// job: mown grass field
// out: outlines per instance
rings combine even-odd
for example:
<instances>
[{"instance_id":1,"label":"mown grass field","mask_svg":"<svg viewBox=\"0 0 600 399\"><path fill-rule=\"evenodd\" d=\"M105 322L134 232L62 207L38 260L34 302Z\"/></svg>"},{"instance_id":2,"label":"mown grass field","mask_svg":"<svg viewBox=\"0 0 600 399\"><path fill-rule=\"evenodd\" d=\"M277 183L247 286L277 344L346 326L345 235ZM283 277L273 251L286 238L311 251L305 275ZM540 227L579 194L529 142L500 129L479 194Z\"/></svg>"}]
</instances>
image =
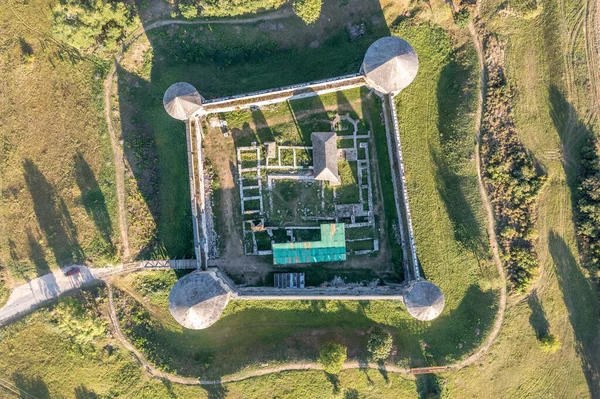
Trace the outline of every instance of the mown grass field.
<instances>
[{"instance_id":1,"label":"mown grass field","mask_svg":"<svg viewBox=\"0 0 600 399\"><path fill-rule=\"evenodd\" d=\"M103 118L102 101L102 80L108 64L100 60L80 57L68 47L57 44L48 35L51 29L51 19L46 10L49 1L36 0L28 2L7 2L0 9L0 28L4 33L0 39L0 79L2 83L0 99L0 235L0 304L7 293L6 288L47 273L59 266L83 262L102 265L119 261L120 240L117 226L114 175L109 139Z\"/></svg>"},{"instance_id":2,"label":"mown grass field","mask_svg":"<svg viewBox=\"0 0 600 399\"><path fill-rule=\"evenodd\" d=\"M548 174L548 181L541 194L538 210L538 227L539 241L537 247L540 269L539 276L528 296L517 295L510 298L500 339L483 360L481 367L449 375L449 388L459 396L470 396L474 391L481 397L556 397L561 398L598 397L600 391L597 377L600 361L598 337L599 318L597 291L586 278L580 264L574 231L572 205L575 197L576 179L580 149L587 136L597 129L596 111L588 106L592 102L586 58L584 33L581 29L586 14L584 1L541 1L533 18L512 17L505 19L498 16L499 1L488 1L483 8L489 30L507 40L505 61L509 82L515 89L514 105L521 140ZM546 332L554 333L562 343L562 348L552 355L541 352L535 336Z\"/></svg>"}]
</instances>

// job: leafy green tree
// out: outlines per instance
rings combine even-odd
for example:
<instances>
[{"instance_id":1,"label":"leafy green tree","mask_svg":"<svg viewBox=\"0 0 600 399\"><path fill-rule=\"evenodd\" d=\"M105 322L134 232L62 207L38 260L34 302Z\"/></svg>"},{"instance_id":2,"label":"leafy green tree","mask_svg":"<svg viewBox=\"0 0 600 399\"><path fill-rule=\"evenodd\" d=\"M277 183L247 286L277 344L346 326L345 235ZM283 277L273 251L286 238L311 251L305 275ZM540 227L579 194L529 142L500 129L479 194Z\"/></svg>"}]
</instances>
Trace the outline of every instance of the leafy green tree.
<instances>
[{"instance_id":1,"label":"leafy green tree","mask_svg":"<svg viewBox=\"0 0 600 399\"><path fill-rule=\"evenodd\" d=\"M53 32L56 38L84 52L111 52L116 50L118 43L130 32L134 29L136 25L134 15L124 3L108 0L63 0L53 8Z\"/></svg>"},{"instance_id":2,"label":"leafy green tree","mask_svg":"<svg viewBox=\"0 0 600 399\"><path fill-rule=\"evenodd\" d=\"M196 6L192 4L188 4L180 3L178 6L179 11L182 16L187 19L191 19L196 18L198 14L198 10Z\"/></svg>"},{"instance_id":3,"label":"leafy green tree","mask_svg":"<svg viewBox=\"0 0 600 399\"><path fill-rule=\"evenodd\" d=\"M319 355L319 362L323 365L324 369L327 373L337 375L342 369L343 365L347 358L347 348L341 344L333 343L327 343L321 348Z\"/></svg>"},{"instance_id":4,"label":"leafy green tree","mask_svg":"<svg viewBox=\"0 0 600 399\"><path fill-rule=\"evenodd\" d=\"M560 349L562 345L560 341L554 335L550 334L545 335L539 339L539 344L542 351L550 354L554 353L559 349Z\"/></svg>"},{"instance_id":5,"label":"leafy green tree","mask_svg":"<svg viewBox=\"0 0 600 399\"><path fill-rule=\"evenodd\" d=\"M390 333L378 327L370 333L367 345L367 349L370 354L375 361L383 360L387 358L390 354L392 349L393 341L392 337Z\"/></svg>"},{"instance_id":6,"label":"leafy green tree","mask_svg":"<svg viewBox=\"0 0 600 399\"><path fill-rule=\"evenodd\" d=\"M307 25L316 22L320 16L322 7L322 0L296 0L293 4L293 8L296 15L300 17Z\"/></svg>"}]
</instances>

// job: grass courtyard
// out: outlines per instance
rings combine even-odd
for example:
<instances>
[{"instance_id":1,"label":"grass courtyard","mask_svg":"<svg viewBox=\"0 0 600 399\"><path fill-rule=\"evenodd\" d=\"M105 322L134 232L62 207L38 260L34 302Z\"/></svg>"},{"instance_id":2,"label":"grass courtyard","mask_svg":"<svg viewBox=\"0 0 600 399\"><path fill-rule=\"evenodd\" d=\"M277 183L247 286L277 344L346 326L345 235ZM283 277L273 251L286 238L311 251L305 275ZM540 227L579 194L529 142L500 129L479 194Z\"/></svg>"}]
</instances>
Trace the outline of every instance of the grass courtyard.
<instances>
[{"instance_id":1,"label":"grass courtyard","mask_svg":"<svg viewBox=\"0 0 600 399\"><path fill-rule=\"evenodd\" d=\"M239 192L243 207L233 216L237 225L243 224L244 248L247 254L271 250L271 242L289 242L290 236L299 241L319 241L319 224L336 222L346 223L347 249L351 254L357 251L378 251L380 239L378 232L386 233L386 226L381 226L382 204L381 190L388 197L394 197L390 185L381 186L378 162L373 163L369 160L380 156L375 152L374 129L382 129L380 100L363 87L350 90L276 104L253 110L242 110L210 116L205 124L205 141L233 141L238 157L228 161L238 166L238 173L231 176L231 167L215 168L215 179L219 181L231 179L235 182L235 192ZM336 148L345 155L338 155L337 163L341 182L339 186L313 179L313 164L311 136L312 132L338 132ZM383 244L397 251L399 247L395 236L383 237ZM220 204L214 201L216 218L227 217ZM270 157L264 143L273 143L276 148ZM388 257L378 262L399 263L399 258ZM225 122L231 138L223 138L222 133ZM263 231L254 231L252 227L261 224ZM385 131L380 131L376 137L385 139ZM224 231L217 231L220 237L224 237ZM209 161L217 155L207 155ZM382 166L389 168L389 161ZM258 244L253 249L253 240ZM384 205L395 207L393 203Z\"/></svg>"}]
</instances>

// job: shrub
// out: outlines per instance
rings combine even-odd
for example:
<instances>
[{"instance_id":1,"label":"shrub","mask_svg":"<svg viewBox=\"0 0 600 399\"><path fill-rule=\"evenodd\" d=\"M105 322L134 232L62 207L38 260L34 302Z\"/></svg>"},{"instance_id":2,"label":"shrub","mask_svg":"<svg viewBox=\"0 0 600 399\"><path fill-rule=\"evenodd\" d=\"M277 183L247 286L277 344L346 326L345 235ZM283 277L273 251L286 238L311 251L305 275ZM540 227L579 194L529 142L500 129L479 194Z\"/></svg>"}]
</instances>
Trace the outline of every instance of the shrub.
<instances>
[{"instance_id":1,"label":"shrub","mask_svg":"<svg viewBox=\"0 0 600 399\"><path fill-rule=\"evenodd\" d=\"M498 49L503 46L494 36L487 36L485 46L488 77L488 88L481 134L482 138L481 150L484 175L494 210L499 243L502 249L504 262L508 277L514 289L524 291L531 283L538 265L535 249L536 198L546 177L537 171L534 158L529 154L520 140L515 124L511 105L513 94L512 89L505 78L503 60Z\"/></svg>"},{"instance_id":2,"label":"shrub","mask_svg":"<svg viewBox=\"0 0 600 399\"><path fill-rule=\"evenodd\" d=\"M300 17L307 25L316 22L320 16L321 12L322 4L322 0L296 0L293 4L293 8L296 15Z\"/></svg>"},{"instance_id":3,"label":"shrub","mask_svg":"<svg viewBox=\"0 0 600 399\"><path fill-rule=\"evenodd\" d=\"M107 0L91 0L87 1L75 0L63 0L53 8L53 33L57 38L81 51L100 52L104 51L111 52L116 50L118 43L130 32L135 28L135 19L133 13L124 3Z\"/></svg>"},{"instance_id":4,"label":"shrub","mask_svg":"<svg viewBox=\"0 0 600 399\"><path fill-rule=\"evenodd\" d=\"M202 10L201 14L205 16L217 17L232 16L255 13L264 10L270 10L280 8L287 0L194 0L194 2Z\"/></svg>"},{"instance_id":5,"label":"shrub","mask_svg":"<svg viewBox=\"0 0 600 399\"><path fill-rule=\"evenodd\" d=\"M187 19L192 19L197 17L198 13L197 7L196 6L192 4L188 4L180 3L178 6L179 11L182 16Z\"/></svg>"},{"instance_id":6,"label":"shrub","mask_svg":"<svg viewBox=\"0 0 600 399\"><path fill-rule=\"evenodd\" d=\"M461 8L458 12L454 14L453 19L454 17L454 21L459 28L464 29L469 23L471 19L471 16L468 9L465 7L466 8Z\"/></svg>"},{"instance_id":7,"label":"shrub","mask_svg":"<svg viewBox=\"0 0 600 399\"><path fill-rule=\"evenodd\" d=\"M319 355L319 362L323 365L324 369L327 373L337 375L342 369L343 365L347 358L347 348L341 344L333 343L327 343L321 348Z\"/></svg>"},{"instance_id":8,"label":"shrub","mask_svg":"<svg viewBox=\"0 0 600 399\"><path fill-rule=\"evenodd\" d=\"M90 293L85 291L75 297L68 297L61 301L52 311L52 318L57 328L64 337L68 339L82 350L94 350L94 342L106 334L106 325L104 320L100 317L95 307L94 301Z\"/></svg>"},{"instance_id":9,"label":"shrub","mask_svg":"<svg viewBox=\"0 0 600 399\"><path fill-rule=\"evenodd\" d=\"M539 339L539 344L542 351L546 353L550 353L550 354L554 353L559 349L560 349L562 345L560 341L553 335L551 334L547 334L545 335Z\"/></svg>"},{"instance_id":10,"label":"shrub","mask_svg":"<svg viewBox=\"0 0 600 399\"><path fill-rule=\"evenodd\" d=\"M393 341L392 337L390 333L378 327L370 333L368 341L367 348L368 352L370 353L373 360L377 361L386 359L390 354L392 349Z\"/></svg>"}]
</instances>

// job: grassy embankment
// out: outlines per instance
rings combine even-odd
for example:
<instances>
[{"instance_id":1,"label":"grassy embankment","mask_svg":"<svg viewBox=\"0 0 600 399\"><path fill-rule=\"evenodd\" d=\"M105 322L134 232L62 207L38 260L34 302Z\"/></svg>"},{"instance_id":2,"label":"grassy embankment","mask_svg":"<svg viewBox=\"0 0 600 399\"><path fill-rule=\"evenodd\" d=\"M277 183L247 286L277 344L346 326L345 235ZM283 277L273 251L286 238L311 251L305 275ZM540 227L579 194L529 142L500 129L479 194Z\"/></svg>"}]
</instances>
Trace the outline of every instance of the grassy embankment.
<instances>
[{"instance_id":1,"label":"grassy embankment","mask_svg":"<svg viewBox=\"0 0 600 399\"><path fill-rule=\"evenodd\" d=\"M486 2L484 7L485 23L490 32L498 35L507 43L505 62L509 84L515 89L513 104L520 138L546 171L548 178L539 200L537 229L539 237L537 248L540 272L527 296L514 295L509 300L503 329L498 341L476 369L467 369L449 376L449 389L459 397L478 395L482 397L548 397L571 398L598 395L598 314L597 296L581 269L574 231L572 205L576 196L576 181L581 147L592 131L596 130L594 110L589 107L591 103L584 34L580 24L584 22L586 4L582 1L555 2L540 1L533 13L504 18L497 12L500 2ZM536 339L548 333L556 335L563 347L553 354L543 353Z\"/></svg>"},{"instance_id":2,"label":"grassy embankment","mask_svg":"<svg viewBox=\"0 0 600 399\"><path fill-rule=\"evenodd\" d=\"M99 59L82 58L67 46L61 46L47 36L51 30L51 19L46 11L48 1L35 0L30 2L12 2L4 4L0 11L0 25L4 33L0 39L0 79L3 83L0 104L2 124L0 135L0 219L0 304L7 294L7 287L47 273L63 265L86 262L101 265L118 261L119 236L117 224L114 174L110 144L102 112L102 80L108 65Z\"/></svg>"},{"instance_id":3,"label":"grassy embankment","mask_svg":"<svg viewBox=\"0 0 600 399\"><path fill-rule=\"evenodd\" d=\"M366 398L409 398L414 396L416 382L393 375L386 375L373 370L369 371L354 370L342 372L337 379L331 379L323 372L286 372L213 387L186 386L146 377L137 363L108 332L107 299L104 287L93 291L84 291L76 296L64 298L50 308L44 308L14 324L0 329L0 353L7 355L0 357L0 398L21 397L12 393L6 386L20 389L23 396L43 399L61 397L66 398L165 398L169 397L190 398L219 398L230 397L258 398L272 397L291 398L305 397L331 399L346 395L359 395Z\"/></svg>"}]
</instances>

